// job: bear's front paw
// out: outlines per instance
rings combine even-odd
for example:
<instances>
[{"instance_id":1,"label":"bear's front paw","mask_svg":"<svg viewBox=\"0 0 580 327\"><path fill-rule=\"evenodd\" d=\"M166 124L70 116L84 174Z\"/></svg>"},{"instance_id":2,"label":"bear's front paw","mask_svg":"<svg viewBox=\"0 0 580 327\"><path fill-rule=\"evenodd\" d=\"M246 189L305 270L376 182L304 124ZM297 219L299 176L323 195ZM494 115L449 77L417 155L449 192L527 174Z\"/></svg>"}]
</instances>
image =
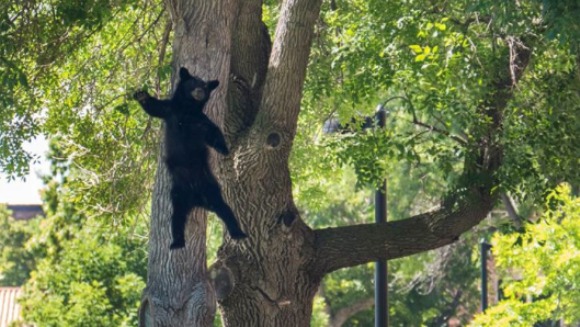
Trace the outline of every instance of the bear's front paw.
<instances>
[{"instance_id":1,"label":"bear's front paw","mask_svg":"<svg viewBox=\"0 0 580 327\"><path fill-rule=\"evenodd\" d=\"M133 98L139 102L143 102L146 100L150 98L150 96L147 91L138 91L133 94Z\"/></svg>"}]
</instances>

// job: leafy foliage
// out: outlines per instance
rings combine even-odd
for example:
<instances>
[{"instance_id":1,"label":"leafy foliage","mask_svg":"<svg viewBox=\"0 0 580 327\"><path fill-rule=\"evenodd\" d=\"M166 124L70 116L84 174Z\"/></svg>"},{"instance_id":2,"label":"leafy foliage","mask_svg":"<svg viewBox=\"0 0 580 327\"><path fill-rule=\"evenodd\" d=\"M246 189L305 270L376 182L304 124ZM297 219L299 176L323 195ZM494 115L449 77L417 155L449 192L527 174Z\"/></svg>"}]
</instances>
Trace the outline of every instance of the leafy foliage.
<instances>
[{"instance_id":1,"label":"leafy foliage","mask_svg":"<svg viewBox=\"0 0 580 327\"><path fill-rule=\"evenodd\" d=\"M137 310L142 290L145 285L145 253L142 240L131 238L132 226L125 226L110 234L109 227L95 222L84 222L84 227L74 223L75 216L67 215L61 206L57 212L49 213L46 217L27 222L15 221L7 222L2 215L3 232L0 238L2 246L2 256L0 270L3 285L24 285L24 294L21 299L23 319L38 326L134 326L137 321Z\"/></svg>"},{"instance_id":2,"label":"leafy foliage","mask_svg":"<svg viewBox=\"0 0 580 327\"><path fill-rule=\"evenodd\" d=\"M125 326L134 326L137 321L137 310L140 300L141 291L145 285L143 252L136 249L122 248L118 243L95 238L95 228L83 228L79 233L78 237L62 243L63 249L58 256L49 256L39 261L36 271L32 272L31 279L26 283L21 301L24 319L39 326Z\"/></svg>"},{"instance_id":3,"label":"leafy foliage","mask_svg":"<svg viewBox=\"0 0 580 327\"><path fill-rule=\"evenodd\" d=\"M35 267L35 253L26 248L26 243L39 229L39 225L38 218L30 221L17 221L12 219L10 211L3 206L0 206L0 243L1 247L0 258L0 285L5 286L18 286L23 284L29 277L30 273Z\"/></svg>"},{"instance_id":4,"label":"leafy foliage","mask_svg":"<svg viewBox=\"0 0 580 327\"><path fill-rule=\"evenodd\" d=\"M496 98L495 80L510 73L510 47L514 39L524 40L533 53L533 58L504 113L503 135L495 141L502 145L505 154L502 168L498 175L500 189L518 195L520 199L540 199L563 179L576 184L579 175L573 172L578 163L578 96L579 74L578 51L573 38L567 37L557 41L545 36L546 30L570 33L575 29L566 32L550 18L553 10L576 6L570 2L562 6L532 1L513 3L497 3L492 1L431 3L409 2L393 4L376 1L334 1L335 6L323 12L318 38L315 42L305 93L302 125L305 130L312 130L312 120L336 116L344 124L358 114L368 115L377 104L383 103L390 113L386 132L377 134L339 135L336 142L324 143L313 152L325 151L329 159L354 166L361 184L375 183L393 167L384 161L394 160L394 165L424 163L443 171L442 193L460 187L463 161L490 123L484 112ZM558 22L567 21L571 24L572 16L568 13ZM321 161L317 157L309 156L314 161Z\"/></svg>"},{"instance_id":5,"label":"leafy foliage","mask_svg":"<svg viewBox=\"0 0 580 327\"><path fill-rule=\"evenodd\" d=\"M21 299L23 320L38 326L133 326L137 324L137 311L146 275L146 254L143 240L147 230L143 219L129 217L115 224L109 224L106 219L87 215L90 211L82 207L71 188L69 177L75 173L75 169L69 169L66 162L56 160L52 162L52 175L44 177L47 186L43 193L45 217L30 222L8 221L6 210L1 212L1 224L5 227L0 234L2 253L0 272L3 284L20 285L24 283L24 293ZM51 142L52 156L58 156L58 142Z\"/></svg>"},{"instance_id":6,"label":"leafy foliage","mask_svg":"<svg viewBox=\"0 0 580 327\"><path fill-rule=\"evenodd\" d=\"M20 148L23 141L31 138L41 130L41 114L44 104L44 93L39 88L49 85L58 87L58 83L51 74L51 70L45 68L58 66L80 46L84 45L86 40L113 16L116 2L108 0L104 1L83 1L73 5L56 1L5 1L0 6L0 14L2 18L0 26L0 42L3 46L0 50L0 84L3 88L0 97L0 104L4 109L0 114L1 133L0 138L0 162L5 172L20 175L27 169L26 163L32 158ZM116 10L122 10L126 6L122 6Z\"/></svg>"},{"instance_id":7,"label":"leafy foliage","mask_svg":"<svg viewBox=\"0 0 580 327\"><path fill-rule=\"evenodd\" d=\"M525 233L497 234L493 239L493 253L500 269L503 273L503 289L506 299L473 320L472 326L495 326L499 325L520 326L529 326L549 320L556 321L562 319L566 325L574 325L580 321L580 291L577 286L580 281L580 198L571 195L571 189L566 183L555 189L547 198L546 210L543 216L536 222L527 224Z\"/></svg>"},{"instance_id":8,"label":"leafy foliage","mask_svg":"<svg viewBox=\"0 0 580 327\"><path fill-rule=\"evenodd\" d=\"M168 64L170 51L166 49L170 28L167 22L168 17L160 3L151 0L144 3L124 2L119 7L115 1L97 1L86 1L72 6L58 2L52 5L44 1L34 1L21 4L11 1L0 7L0 15L10 17L0 52L0 58L10 57L11 67L27 78L27 82L18 84L3 83L2 97L9 97L0 115L0 161L3 171L11 177L22 175L27 169L30 158L21 148L22 143L38 133L61 137L61 156L81 168L70 180L77 197L94 210L114 216L132 210L140 210L148 197L142 195L150 189L159 138L157 123L147 120L129 95L144 84L157 93L167 90L170 70ZM10 76L16 74L8 70Z\"/></svg>"}]
</instances>

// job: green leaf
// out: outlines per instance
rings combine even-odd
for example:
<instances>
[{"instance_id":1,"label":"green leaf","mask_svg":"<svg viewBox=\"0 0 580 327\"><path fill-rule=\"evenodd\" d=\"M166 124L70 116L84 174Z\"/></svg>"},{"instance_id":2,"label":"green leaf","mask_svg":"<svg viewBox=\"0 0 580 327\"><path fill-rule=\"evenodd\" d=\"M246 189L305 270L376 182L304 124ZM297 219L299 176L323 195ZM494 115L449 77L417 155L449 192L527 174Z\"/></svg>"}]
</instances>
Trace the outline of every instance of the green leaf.
<instances>
[{"instance_id":1,"label":"green leaf","mask_svg":"<svg viewBox=\"0 0 580 327\"><path fill-rule=\"evenodd\" d=\"M419 54L423 52L423 50L421 46L419 45L410 45L409 47L415 54Z\"/></svg>"},{"instance_id":2,"label":"green leaf","mask_svg":"<svg viewBox=\"0 0 580 327\"><path fill-rule=\"evenodd\" d=\"M425 60L427 56L427 54L419 54L421 55L417 55L415 58L415 62L421 62Z\"/></svg>"}]
</instances>

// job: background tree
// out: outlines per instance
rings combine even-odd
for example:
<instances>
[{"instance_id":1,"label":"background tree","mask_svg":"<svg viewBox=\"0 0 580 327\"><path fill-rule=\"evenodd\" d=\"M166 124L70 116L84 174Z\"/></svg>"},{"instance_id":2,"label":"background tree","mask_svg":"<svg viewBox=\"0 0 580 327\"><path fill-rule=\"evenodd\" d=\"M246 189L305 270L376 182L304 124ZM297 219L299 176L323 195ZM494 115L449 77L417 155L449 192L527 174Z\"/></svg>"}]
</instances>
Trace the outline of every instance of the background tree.
<instances>
[{"instance_id":1,"label":"background tree","mask_svg":"<svg viewBox=\"0 0 580 327\"><path fill-rule=\"evenodd\" d=\"M34 255L28 251L25 247L26 242L31 238L34 232L38 231L38 218L31 221L16 221L11 218L11 212L4 206L0 206L0 242L1 246L0 261L0 286L18 286L23 284L29 277L30 271L34 269L35 265Z\"/></svg>"},{"instance_id":2,"label":"background tree","mask_svg":"<svg viewBox=\"0 0 580 327\"><path fill-rule=\"evenodd\" d=\"M53 141L51 145L51 174L43 177L46 187L43 191L43 198L45 217L38 217L30 221L13 221L7 214L0 217L3 226L0 238L2 253L0 260L0 274L3 285L23 286L23 293L19 299L22 309L22 320L37 326L134 326L138 323L137 314L141 291L145 285L145 269L146 255L144 243L146 232L145 220L134 217L127 217L113 226L107 222L90 215L78 200L68 181L76 173L76 169L69 169L67 162L61 159L58 143Z\"/></svg>"},{"instance_id":3,"label":"background tree","mask_svg":"<svg viewBox=\"0 0 580 327\"><path fill-rule=\"evenodd\" d=\"M207 107L209 116L224 129L232 155L215 161L214 170L232 207L251 238L237 243L226 238L209 273L206 267L206 214L195 211L190 220L186 250L168 252L170 203L168 196L168 177L161 159L152 196L148 276L140 314L142 325L211 325L217 298L225 325L272 326L308 326L314 298L323 277L332 271L381 259L394 259L451 244L487 216L501 192L511 192L522 197L537 198L564 179L576 184L578 129L578 30L574 24L575 3L525 1L498 4L492 1L420 3L288 0L283 2L169 0L165 2L125 2L121 7L110 1L85 1L82 6L50 5L42 1L3 4L2 11L6 19L2 26L3 62L7 62L2 76L7 80L1 121L4 126L0 146L4 168L17 176L26 159L18 144L37 131L64 136L63 155L79 168L80 173L69 181L75 198L105 220L114 221L127 213L138 213L150 197L151 178L159 142L158 124L148 121L127 95L144 84L164 95L169 72L183 66L204 79L217 78L222 83ZM295 203L290 171L298 190L302 177L319 173L318 181L331 180L330 173L346 163L354 168L360 185L372 184L405 161L412 176L421 176L417 164L438 168L440 206L379 226L363 224L312 230L302 219L306 216ZM335 112L344 123L358 110L369 110L387 99L391 109L388 131L345 137L329 143L316 138L325 119ZM328 192L322 182L308 187Z\"/></svg>"},{"instance_id":4,"label":"background tree","mask_svg":"<svg viewBox=\"0 0 580 327\"><path fill-rule=\"evenodd\" d=\"M567 325L575 325L580 321L579 306L580 291L576 287L579 278L580 252L578 248L578 242L580 230L580 200L572 195L569 185L563 184L557 188L549 195L544 215L536 221L527 223L524 232L496 234L492 241L494 257L503 277L502 282L505 299L476 317L470 326L495 326L499 324L514 326L549 326L561 321Z\"/></svg>"}]
</instances>

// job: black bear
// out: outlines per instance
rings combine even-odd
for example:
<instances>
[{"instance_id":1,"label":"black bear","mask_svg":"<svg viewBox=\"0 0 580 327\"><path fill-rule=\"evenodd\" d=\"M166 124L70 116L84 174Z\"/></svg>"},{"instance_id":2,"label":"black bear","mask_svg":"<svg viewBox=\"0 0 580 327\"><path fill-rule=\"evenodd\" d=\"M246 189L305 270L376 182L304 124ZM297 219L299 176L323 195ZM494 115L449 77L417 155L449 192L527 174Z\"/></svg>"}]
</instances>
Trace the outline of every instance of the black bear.
<instances>
[{"instance_id":1,"label":"black bear","mask_svg":"<svg viewBox=\"0 0 580 327\"><path fill-rule=\"evenodd\" d=\"M221 194L220 186L210 170L208 162L208 145L225 156L229 153L223 134L217 126L203 113L203 109L209 98L210 94L220 83L216 80L206 82L199 78L191 75L186 68L181 68L179 72L180 80L171 99L160 100L151 96L145 91L136 92L133 97L137 100L145 111L151 116L163 119L165 123L165 162L172 178L171 198L173 207L171 231L173 239L170 249L181 248L185 246L184 231L188 213L195 207L201 207L214 212L223 220L230 235L234 240L248 237L241 229L231 209L225 202Z\"/></svg>"}]
</instances>

